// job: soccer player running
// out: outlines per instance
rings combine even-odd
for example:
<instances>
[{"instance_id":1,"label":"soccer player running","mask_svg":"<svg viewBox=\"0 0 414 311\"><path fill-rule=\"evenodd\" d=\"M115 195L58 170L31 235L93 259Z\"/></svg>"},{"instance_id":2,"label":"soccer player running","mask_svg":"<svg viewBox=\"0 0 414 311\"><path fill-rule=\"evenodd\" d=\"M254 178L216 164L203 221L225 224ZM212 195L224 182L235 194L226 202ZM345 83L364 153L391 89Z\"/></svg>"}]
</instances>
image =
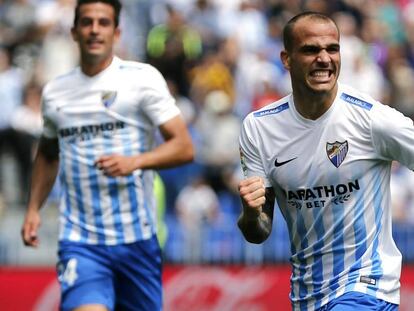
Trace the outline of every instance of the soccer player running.
<instances>
[{"instance_id":1,"label":"soccer player running","mask_svg":"<svg viewBox=\"0 0 414 311\"><path fill-rule=\"evenodd\" d=\"M174 166L191 161L193 157L193 147L184 122L161 74L154 68L146 64L122 60L114 55L113 48L120 35L118 26L121 7L119 0L78 0L72 32L73 39L78 43L80 52L80 67L48 83L43 90L43 103L44 130L35 161L29 202L22 230L22 237L25 245L36 247L39 243L40 209L50 191L59 169L63 190L60 206L60 221L58 274L62 292L61 301L61 310L139 310L153 311L162 309L161 262L159 246L157 242L153 190L153 169ZM165 139L164 143L155 147L154 136L157 126Z\"/></svg>"},{"instance_id":2,"label":"soccer player running","mask_svg":"<svg viewBox=\"0 0 414 311\"><path fill-rule=\"evenodd\" d=\"M290 298L293 310L397 310L399 302L401 256L391 236L390 177L391 161L396 160L414 170L414 128L412 120L393 109L380 103L369 96L337 82L340 69L340 49L338 28L329 17L316 13L306 12L293 17L286 25L283 32L285 49L281 52L281 58L285 67L290 73L293 92L282 99L248 115L244 121L240 138L241 160L246 178L238 184L243 207L238 225L247 240L254 243L262 243L271 233L275 198L287 223L291 244L291 261L292 269Z\"/></svg>"}]
</instances>

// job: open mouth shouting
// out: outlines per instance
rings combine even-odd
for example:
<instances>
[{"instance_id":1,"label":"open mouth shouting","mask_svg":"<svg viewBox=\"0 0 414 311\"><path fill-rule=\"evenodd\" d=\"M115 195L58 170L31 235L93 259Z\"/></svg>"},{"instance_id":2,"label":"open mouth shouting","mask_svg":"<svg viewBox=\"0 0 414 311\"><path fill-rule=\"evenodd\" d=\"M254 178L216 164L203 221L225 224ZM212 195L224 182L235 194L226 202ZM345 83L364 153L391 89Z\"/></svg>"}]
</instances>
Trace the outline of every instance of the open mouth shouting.
<instances>
[{"instance_id":1,"label":"open mouth shouting","mask_svg":"<svg viewBox=\"0 0 414 311\"><path fill-rule=\"evenodd\" d=\"M310 79L312 82L321 83L330 82L333 75L334 71L330 69L317 69L311 71L309 77L310 75Z\"/></svg>"}]
</instances>

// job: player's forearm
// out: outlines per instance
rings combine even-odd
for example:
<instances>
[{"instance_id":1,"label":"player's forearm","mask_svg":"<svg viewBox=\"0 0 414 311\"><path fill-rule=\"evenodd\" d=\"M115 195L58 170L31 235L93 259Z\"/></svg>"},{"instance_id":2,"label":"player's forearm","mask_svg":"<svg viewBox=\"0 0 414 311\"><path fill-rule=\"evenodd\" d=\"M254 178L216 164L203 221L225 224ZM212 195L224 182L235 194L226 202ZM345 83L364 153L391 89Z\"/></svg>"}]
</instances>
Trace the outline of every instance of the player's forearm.
<instances>
[{"instance_id":1,"label":"player's forearm","mask_svg":"<svg viewBox=\"0 0 414 311\"><path fill-rule=\"evenodd\" d=\"M238 226L246 240L252 243L259 244L263 242L267 239L271 232L272 228L272 219L268 217L266 213L260 211L257 215L253 215L244 208L244 210L238 220Z\"/></svg>"},{"instance_id":2,"label":"player's forearm","mask_svg":"<svg viewBox=\"0 0 414 311\"><path fill-rule=\"evenodd\" d=\"M57 175L59 162L58 159L48 159L43 153L38 153L35 160L34 165L31 181L30 195L29 199L28 208L29 209L39 210L42 206L46 200L54 184Z\"/></svg>"},{"instance_id":3,"label":"player's forearm","mask_svg":"<svg viewBox=\"0 0 414 311\"><path fill-rule=\"evenodd\" d=\"M156 148L148 152L142 154L136 157L136 164L137 168L144 169L159 169L172 167L184 164L192 161L194 157L194 153L193 146L190 139L185 139L177 137L169 140L160 145Z\"/></svg>"}]
</instances>

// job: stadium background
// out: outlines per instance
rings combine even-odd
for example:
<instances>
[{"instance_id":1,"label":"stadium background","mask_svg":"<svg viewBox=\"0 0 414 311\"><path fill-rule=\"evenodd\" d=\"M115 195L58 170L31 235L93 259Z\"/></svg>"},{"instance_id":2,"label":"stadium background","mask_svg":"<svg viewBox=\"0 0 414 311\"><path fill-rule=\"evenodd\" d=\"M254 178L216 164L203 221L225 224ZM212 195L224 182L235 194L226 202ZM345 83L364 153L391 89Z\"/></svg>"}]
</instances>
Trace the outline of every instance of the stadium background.
<instances>
[{"instance_id":1,"label":"stadium background","mask_svg":"<svg viewBox=\"0 0 414 311\"><path fill-rule=\"evenodd\" d=\"M279 211L276 216L273 233L263 245L255 245L245 242L236 227L236 220L240 210L236 187L240 174L237 137L242 119L250 111L279 98L290 91L289 79L279 60L281 27L293 15L303 10L312 10L327 13L334 17L341 29L342 69L340 80L370 93L373 97L402 111L410 117L414 117L414 1L368 0L226 0L123 0L122 37L116 53L125 59L149 61L164 74L190 129L196 149L196 162L182 167L158 172L161 178L158 189L159 217L166 226L160 233L165 261L165 310L288 310L289 248L286 228ZM58 181L43 212L40 247L36 250L24 248L20 240L20 228L23 218L31 160L41 130L40 109L40 92L43 85L52 78L71 69L78 61L77 50L69 35L73 19L74 0L0 0L0 311L55 310L58 302L58 290L54 272L57 230L57 199L60 189ZM414 174L395 164L392 179L394 237L403 256L401 311L414 310Z\"/></svg>"}]
</instances>

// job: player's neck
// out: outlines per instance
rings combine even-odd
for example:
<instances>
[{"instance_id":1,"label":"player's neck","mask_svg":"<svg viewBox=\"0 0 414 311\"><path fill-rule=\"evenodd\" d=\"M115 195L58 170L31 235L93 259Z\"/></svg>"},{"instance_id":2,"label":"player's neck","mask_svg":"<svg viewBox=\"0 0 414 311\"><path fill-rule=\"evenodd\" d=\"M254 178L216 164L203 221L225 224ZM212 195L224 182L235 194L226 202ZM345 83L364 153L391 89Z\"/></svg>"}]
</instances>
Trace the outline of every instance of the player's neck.
<instances>
[{"instance_id":1,"label":"player's neck","mask_svg":"<svg viewBox=\"0 0 414 311\"><path fill-rule=\"evenodd\" d=\"M103 71L108 67L111 65L114 56L112 54L111 56L101 60L91 59L87 59L85 58L81 59L81 65L80 65L82 72L86 75L91 77L96 75Z\"/></svg>"},{"instance_id":2,"label":"player's neck","mask_svg":"<svg viewBox=\"0 0 414 311\"><path fill-rule=\"evenodd\" d=\"M338 86L336 86L332 91L325 93L312 93L306 92L306 94L299 91L293 92L293 96L295 107L299 114L306 119L315 120L322 116L332 105L336 97Z\"/></svg>"}]
</instances>

